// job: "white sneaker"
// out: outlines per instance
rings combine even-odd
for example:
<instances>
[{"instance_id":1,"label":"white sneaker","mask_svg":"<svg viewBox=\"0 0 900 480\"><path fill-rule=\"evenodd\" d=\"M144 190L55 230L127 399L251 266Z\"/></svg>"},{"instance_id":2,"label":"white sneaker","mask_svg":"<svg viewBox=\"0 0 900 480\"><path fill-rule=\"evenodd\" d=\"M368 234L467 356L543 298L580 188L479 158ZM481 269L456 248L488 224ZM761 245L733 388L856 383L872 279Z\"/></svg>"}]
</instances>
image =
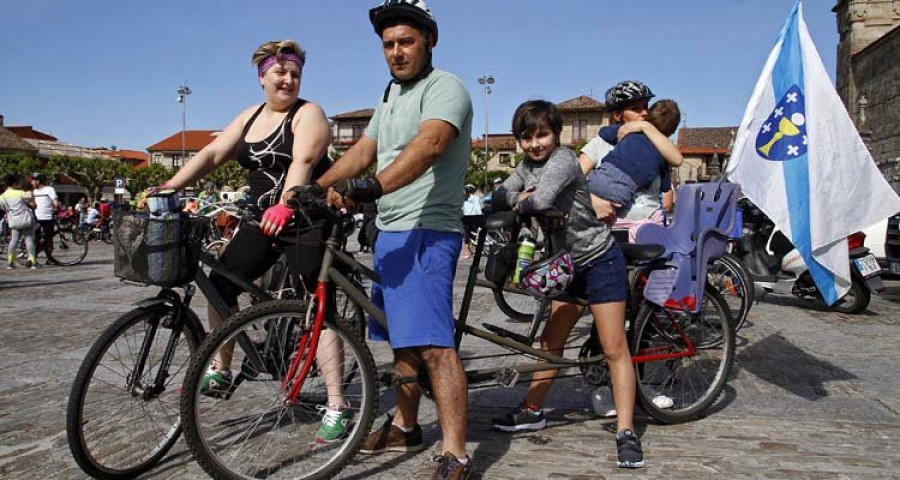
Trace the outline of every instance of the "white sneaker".
<instances>
[{"instance_id":1,"label":"white sneaker","mask_svg":"<svg viewBox=\"0 0 900 480\"><path fill-rule=\"evenodd\" d=\"M593 393L591 398L593 409L596 415L602 418L609 418L617 416L617 412L610 387L606 386L599 386ZM654 395L651 401L657 408L664 409L672 408L674 405L674 398L650 390L650 393Z\"/></svg>"}]
</instances>

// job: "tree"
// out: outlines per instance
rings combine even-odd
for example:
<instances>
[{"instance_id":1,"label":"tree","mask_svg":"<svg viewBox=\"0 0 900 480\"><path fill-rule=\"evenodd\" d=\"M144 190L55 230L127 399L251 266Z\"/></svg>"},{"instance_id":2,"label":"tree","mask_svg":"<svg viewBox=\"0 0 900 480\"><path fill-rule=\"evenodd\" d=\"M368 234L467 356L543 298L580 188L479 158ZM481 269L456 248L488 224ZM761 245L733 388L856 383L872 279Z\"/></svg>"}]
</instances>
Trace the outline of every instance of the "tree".
<instances>
[{"instance_id":1,"label":"tree","mask_svg":"<svg viewBox=\"0 0 900 480\"><path fill-rule=\"evenodd\" d=\"M94 199L100 198L104 187L113 185L116 177L124 177L130 172L131 167L115 160L99 158L75 158L63 156L52 156L45 167L55 175L64 174L89 190L90 197Z\"/></svg>"},{"instance_id":2,"label":"tree","mask_svg":"<svg viewBox=\"0 0 900 480\"><path fill-rule=\"evenodd\" d=\"M11 174L16 176L22 179L26 176L41 170L41 161L35 158L24 154L2 154L0 157L0 176L5 176Z\"/></svg>"},{"instance_id":3,"label":"tree","mask_svg":"<svg viewBox=\"0 0 900 480\"><path fill-rule=\"evenodd\" d=\"M129 189L133 197L137 195L141 192L152 186L162 185L172 175L171 171L159 164L151 163L145 168L137 170L133 169L127 176L130 180Z\"/></svg>"},{"instance_id":4,"label":"tree","mask_svg":"<svg viewBox=\"0 0 900 480\"><path fill-rule=\"evenodd\" d=\"M243 169L236 160L231 159L221 165L205 177L199 180L195 185L196 192L202 190L202 186L207 182L213 182L218 189L228 186L236 190L248 184L247 171Z\"/></svg>"}]
</instances>

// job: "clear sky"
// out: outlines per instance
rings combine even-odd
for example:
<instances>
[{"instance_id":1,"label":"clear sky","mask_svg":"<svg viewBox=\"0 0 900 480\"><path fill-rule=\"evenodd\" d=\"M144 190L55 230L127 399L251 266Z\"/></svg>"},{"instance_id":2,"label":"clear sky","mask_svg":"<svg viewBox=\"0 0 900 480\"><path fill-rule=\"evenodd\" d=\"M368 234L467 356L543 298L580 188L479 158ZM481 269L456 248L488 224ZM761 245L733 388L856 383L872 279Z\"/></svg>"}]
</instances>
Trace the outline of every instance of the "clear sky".
<instances>
[{"instance_id":1,"label":"clear sky","mask_svg":"<svg viewBox=\"0 0 900 480\"><path fill-rule=\"evenodd\" d=\"M367 11L381 0L270 0L262 3L233 0L77 1L31 0L3 2L0 24L0 109L7 125L31 125L70 143L141 150L181 129L181 105L176 103L176 88L186 80L193 92L187 103L187 129L221 129L241 110L263 99L249 57L262 41L289 38L299 41L309 52L300 95L321 104L329 115L375 106L389 78L379 43L368 21ZM540 97L557 102L588 94L602 100L606 88L623 79L639 79L649 84L658 97L678 100L690 126L737 126L757 78L794 0L428 0L440 26L440 40L435 52L435 67L455 73L469 86L475 110L473 137L484 133L484 94L477 77L491 73L497 80L489 99L490 132L508 132L511 115L519 102ZM832 0L806 0L803 12L813 39L833 80L838 36Z\"/></svg>"}]
</instances>

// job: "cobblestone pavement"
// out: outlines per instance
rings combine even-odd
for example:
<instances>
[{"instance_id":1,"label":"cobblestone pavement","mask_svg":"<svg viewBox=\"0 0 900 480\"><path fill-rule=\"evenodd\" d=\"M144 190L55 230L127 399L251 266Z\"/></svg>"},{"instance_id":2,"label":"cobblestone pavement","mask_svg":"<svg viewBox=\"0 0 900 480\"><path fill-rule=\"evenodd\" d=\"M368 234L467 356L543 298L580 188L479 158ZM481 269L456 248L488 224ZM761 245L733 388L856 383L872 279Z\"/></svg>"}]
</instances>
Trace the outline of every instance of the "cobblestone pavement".
<instances>
[{"instance_id":1,"label":"cobblestone pavement","mask_svg":"<svg viewBox=\"0 0 900 480\"><path fill-rule=\"evenodd\" d=\"M867 312L854 316L835 313L795 298L767 296L753 307L747 327L740 332L734 374L710 417L684 425L661 425L639 415L637 421L649 467L634 472L615 469L614 422L595 418L590 409L590 387L577 377L558 381L547 403L549 428L536 433L501 435L490 431L489 420L519 402L525 387L472 391L469 400L468 449L475 456L475 478L493 479L718 478L897 478L900 467L900 382L896 381L900 358L900 282L887 282L889 293L875 298ZM87 261L82 266L0 272L0 326L4 330L0 347L0 479L86 478L71 458L65 439L65 404L80 361L101 331L135 302L156 292L122 283L112 276L111 247L93 242ZM429 449L418 454L357 457L341 475L352 479L430 478L431 457L440 452L439 433L433 403L425 401L421 419ZM159 466L143 478L160 479L207 478L180 441ZM474 298L470 322L505 322L489 294L482 290ZM380 365L386 366L390 353L381 345L373 347ZM483 345L467 337L462 352L480 351ZM468 261L461 261L457 282L460 295ZM381 401L382 413L392 405L389 391ZM198 297L194 308L204 319L205 305Z\"/></svg>"}]
</instances>

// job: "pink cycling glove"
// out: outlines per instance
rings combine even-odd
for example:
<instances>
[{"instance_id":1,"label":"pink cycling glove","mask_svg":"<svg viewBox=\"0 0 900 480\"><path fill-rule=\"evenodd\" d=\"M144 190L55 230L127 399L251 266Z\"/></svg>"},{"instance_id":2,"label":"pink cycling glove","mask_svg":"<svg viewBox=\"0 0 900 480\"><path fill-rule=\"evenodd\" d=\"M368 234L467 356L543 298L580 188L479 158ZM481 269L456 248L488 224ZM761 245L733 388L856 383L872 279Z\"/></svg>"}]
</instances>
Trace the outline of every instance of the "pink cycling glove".
<instances>
[{"instance_id":1,"label":"pink cycling glove","mask_svg":"<svg viewBox=\"0 0 900 480\"><path fill-rule=\"evenodd\" d=\"M263 221L262 223L264 228L263 232L267 235L277 235L282 229L292 218L295 211L288 207L280 203L266 209L263 215Z\"/></svg>"}]
</instances>

